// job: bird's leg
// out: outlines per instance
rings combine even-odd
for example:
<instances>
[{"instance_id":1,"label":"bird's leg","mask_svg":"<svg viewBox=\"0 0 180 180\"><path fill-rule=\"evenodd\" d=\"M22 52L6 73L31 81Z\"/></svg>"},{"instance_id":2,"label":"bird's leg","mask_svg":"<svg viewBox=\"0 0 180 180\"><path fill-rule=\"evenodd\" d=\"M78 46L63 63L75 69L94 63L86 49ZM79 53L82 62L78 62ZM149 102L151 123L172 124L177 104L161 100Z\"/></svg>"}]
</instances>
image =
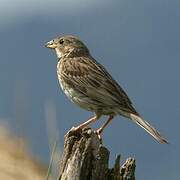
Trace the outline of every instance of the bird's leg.
<instances>
[{"instance_id":1,"label":"bird's leg","mask_svg":"<svg viewBox=\"0 0 180 180\"><path fill-rule=\"evenodd\" d=\"M76 127L72 127L68 133L66 134L69 134L71 132L76 132L80 131L87 126L92 123L97 121L99 119L101 115L97 115L96 113L96 115L92 117L83 123Z\"/></svg>"},{"instance_id":2,"label":"bird's leg","mask_svg":"<svg viewBox=\"0 0 180 180\"><path fill-rule=\"evenodd\" d=\"M100 117L97 115L96 115L92 117L83 123L76 127L73 128L77 131L80 130L84 128L90 124L97 121Z\"/></svg>"},{"instance_id":3,"label":"bird's leg","mask_svg":"<svg viewBox=\"0 0 180 180\"><path fill-rule=\"evenodd\" d=\"M113 115L110 115L108 119L100 128L96 130L97 135L98 133L98 137L101 141L102 139L101 135L106 126L109 124L114 117Z\"/></svg>"}]
</instances>

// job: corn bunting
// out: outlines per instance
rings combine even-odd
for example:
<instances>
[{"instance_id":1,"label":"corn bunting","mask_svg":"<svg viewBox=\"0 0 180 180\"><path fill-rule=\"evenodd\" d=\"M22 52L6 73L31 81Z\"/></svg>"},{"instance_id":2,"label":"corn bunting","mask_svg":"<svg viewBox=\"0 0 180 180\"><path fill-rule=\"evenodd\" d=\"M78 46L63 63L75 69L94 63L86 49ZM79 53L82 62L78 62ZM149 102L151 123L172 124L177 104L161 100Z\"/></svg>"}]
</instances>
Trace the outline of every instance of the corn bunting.
<instances>
[{"instance_id":1,"label":"corn bunting","mask_svg":"<svg viewBox=\"0 0 180 180\"><path fill-rule=\"evenodd\" d=\"M46 43L46 47L50 48L55 50L58 60L57 67L57 73L60 85L62 89L69 99L76 104L82 108L95 113L93 117L78 126L73 128L71 131L78 131L92 123L96 121L103 115L109 116L106 122L96 131L99 137L101 137L101 134L106 126L107 126L116 115L120 115L130 119L134 122L140 126L145 130L160 143L168 143L166 139L162 137L158 131L142 118L138 112L136 111L126 93L112 77L103 66L96 61L91 55L87 47L78 37L66 35L68 36L64 36L58 37Z\"/></svg>"}]
</instances>

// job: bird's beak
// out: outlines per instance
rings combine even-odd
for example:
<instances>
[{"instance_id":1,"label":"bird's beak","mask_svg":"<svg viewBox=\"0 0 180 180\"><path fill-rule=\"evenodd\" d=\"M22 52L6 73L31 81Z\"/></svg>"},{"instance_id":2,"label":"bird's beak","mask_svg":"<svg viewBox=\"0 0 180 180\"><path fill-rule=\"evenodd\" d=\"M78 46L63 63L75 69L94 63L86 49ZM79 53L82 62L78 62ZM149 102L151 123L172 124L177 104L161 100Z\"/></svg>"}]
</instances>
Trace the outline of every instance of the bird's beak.
<instances>
[{"instance_id":1,"label":"bird's beak","mask_svg":"<svg viewBox=\"0 0 180 180\"><path fill-rule=\"evenodd\" d=\"M49 48L54 49L58 46L57 45L54 41L55 40L52 40L50 41L45 44L45 47Z\"/></svg>"}]
</instances>

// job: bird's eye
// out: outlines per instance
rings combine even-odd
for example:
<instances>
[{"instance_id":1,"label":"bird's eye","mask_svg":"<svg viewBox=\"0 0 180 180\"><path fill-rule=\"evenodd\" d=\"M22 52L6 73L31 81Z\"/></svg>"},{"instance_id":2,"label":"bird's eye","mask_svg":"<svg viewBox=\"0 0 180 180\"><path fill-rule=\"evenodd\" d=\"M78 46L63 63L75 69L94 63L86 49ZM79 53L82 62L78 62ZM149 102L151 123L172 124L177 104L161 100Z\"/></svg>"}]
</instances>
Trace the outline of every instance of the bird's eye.
<instances>
[{"instance_id":1,"label":"bird's eye","mask_svg":"<svg viewBox=\"0 0 180 180\"><path fill-rule=\"evenodd\" d=\"M58 42L61 44L65 43L64 42L64 40L62 39Z\"/></svg>"}]
</instances>

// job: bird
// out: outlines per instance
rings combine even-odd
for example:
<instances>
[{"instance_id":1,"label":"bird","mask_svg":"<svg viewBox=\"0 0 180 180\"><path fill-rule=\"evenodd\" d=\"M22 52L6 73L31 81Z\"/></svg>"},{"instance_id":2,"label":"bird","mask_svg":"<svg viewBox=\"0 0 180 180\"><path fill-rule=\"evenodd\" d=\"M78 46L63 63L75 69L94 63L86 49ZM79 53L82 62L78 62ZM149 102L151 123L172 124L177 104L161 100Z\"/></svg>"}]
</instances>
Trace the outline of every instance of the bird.
<instances>
[{"instance_id":1,"label":"bird","mask_svg":"<svg viewBox=\"0 0 180 180\"><path fill-rule=\"evenodd\" d=\"M89 111L94 112L94 116L88 119L88 120L76 127L73 127L70 131L78 132L79 131L100 119L101 116L106 116L108 117L105 123L98 129L96 131L100 140L103 131L105 128L112 120L115 116L119 115L129 119L134 122L141 127L153 137L157 141L162 144L168 142L155 128L146 121L144 119L136 110L127 94L108 72L105 67L95 60L92 56L87 46L78 37L71 35L61 35L49 41L45 44L45 47L52 49L55 51L57 58L57 74L60 86L68 98L74 103L80 107L84 109Z\"/></svg>"}]
</instances>

